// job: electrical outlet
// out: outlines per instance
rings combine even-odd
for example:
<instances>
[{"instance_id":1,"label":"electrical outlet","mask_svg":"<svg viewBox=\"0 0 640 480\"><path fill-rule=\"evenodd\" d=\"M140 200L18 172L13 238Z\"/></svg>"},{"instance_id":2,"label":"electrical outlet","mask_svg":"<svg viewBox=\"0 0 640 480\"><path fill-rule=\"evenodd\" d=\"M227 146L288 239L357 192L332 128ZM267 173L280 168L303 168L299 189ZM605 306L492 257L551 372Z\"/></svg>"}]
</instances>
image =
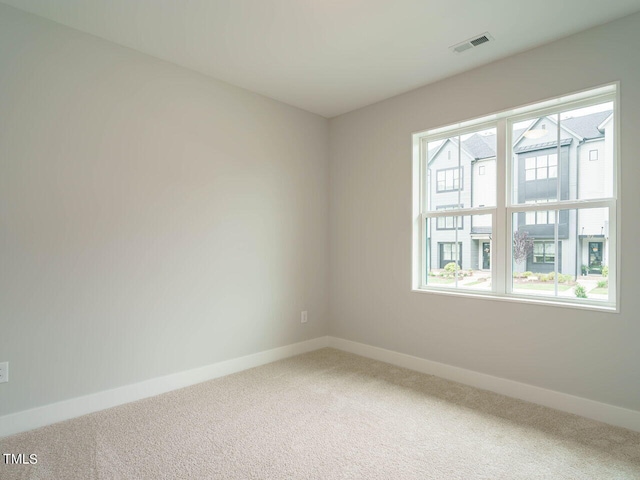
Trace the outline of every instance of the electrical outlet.
<instances>
[{"instance_id":1,"label":"electrical outlet","mask_svg":"<svg viewBox=\"0 0 640 480\"><path fill-rule=\"evenodd\" d=\"M8 367L9 369L9 363L7 362L4 362L0 363L0 383L4 383L9 381L9 372Z\"/></svg>"},{"instance_id":2,"label":"electrical outlet","mask_svg":"<svg viewBox=\"0 0 640 480\"><path fill-rule=\"evenodd\" d=\"M308 315L307 311L302 311L301 314L301 323L307 323L308 321Z\"/></svg>"}]
</instances>

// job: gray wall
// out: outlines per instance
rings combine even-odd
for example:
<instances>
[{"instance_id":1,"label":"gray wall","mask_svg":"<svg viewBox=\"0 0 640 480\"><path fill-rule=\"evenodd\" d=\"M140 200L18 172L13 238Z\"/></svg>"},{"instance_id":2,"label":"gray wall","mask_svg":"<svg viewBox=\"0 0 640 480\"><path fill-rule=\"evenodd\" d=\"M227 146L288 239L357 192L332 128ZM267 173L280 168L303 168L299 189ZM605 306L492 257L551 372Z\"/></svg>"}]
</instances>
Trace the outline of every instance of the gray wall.
<instances>
[{"instance_id":1,"label":"gray wall","mask_svg":"<svg viewBox=\"0 0 640 480\"><path fill-rule=\"evenodd\" d=\"M21 12L0 4L0 361L10 361L10 383L0 384L0 415L204 365L327 334L328 226L328 120ZM309 324L300 325L301 309L309 310Z\"/></svg>"},{"instance_id":2,"label":"gray wall","mask_svg":"<svg viewBox=\"0 0 640 480\"><path fill-rule=\"evenodd\" d=\"M639 162L640 138L637 134L640 117L640 50L628 46L640 44L640 13L332 119L330 123L330 310L332 335L632 409L640 410L640 320L640 297L637 293L640 256L635 252L640 232ZM622 234L621 315L557 307L539 306L411 292L411 163L411 133L421 131L617 80L621 81L621 122L620 129L622 164L621 203Z\"/></svg>"}]
</instances>

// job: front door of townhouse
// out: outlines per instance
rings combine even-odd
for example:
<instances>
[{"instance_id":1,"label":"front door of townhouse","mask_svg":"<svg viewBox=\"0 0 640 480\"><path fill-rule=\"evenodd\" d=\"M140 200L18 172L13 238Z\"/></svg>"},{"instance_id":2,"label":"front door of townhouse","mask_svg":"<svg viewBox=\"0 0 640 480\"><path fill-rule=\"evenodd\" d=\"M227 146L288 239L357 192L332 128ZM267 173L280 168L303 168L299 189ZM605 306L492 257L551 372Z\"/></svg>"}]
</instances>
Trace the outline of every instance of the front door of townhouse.
<instances>
[{"instance_id":1,"label":"front door of townhouse","mask_svg":"<svg viewBox=\"0 0 640 480\"><path fill-rule=\"evenodd\" d=\"M482 245L483 260L482 269L487 270L491 269L490 268L490 260L491 256L490 251L490 242L483 242Z\"/></svg>"},{"instance_id":2,"label":"front door of townhouse","mask_svg":"<svg viewBox=\"0 0 640 480\"><path fill-rule=\"evenodd\" d=\"M603 242L589 242L589 273L594 274L602 274L602 258Z\"/></svg>"}]
</instances>

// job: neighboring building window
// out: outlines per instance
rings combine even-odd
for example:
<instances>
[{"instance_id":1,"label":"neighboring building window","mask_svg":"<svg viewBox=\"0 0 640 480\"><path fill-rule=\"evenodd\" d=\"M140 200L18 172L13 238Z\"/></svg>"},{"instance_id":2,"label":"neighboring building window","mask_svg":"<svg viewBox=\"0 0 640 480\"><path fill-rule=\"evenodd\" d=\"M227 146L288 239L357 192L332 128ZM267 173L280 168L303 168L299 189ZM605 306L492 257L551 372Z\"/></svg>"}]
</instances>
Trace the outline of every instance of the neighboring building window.
<instances>
[{"instance_id":1,"label":"neighboring building window","mask_svg":"<svg viewBox=\"0 0 640 480\"><path fill-rule=\"evenodd\" d=\"M525 179L528 181L538 180L552 178L556 178L558 175L557 160L557 154L552 154L550 155L544 155L525 158Z\"/></svg>"},{"instance_id":2,"label":"neighboring building window","mask_svg":"<svg viewBox=\"0 0 640 480\"><path fill-rule=\"evenodd\" d=\"M535 241L533 247L533 263L542 263L553 264L555 261L555 241Z\"/></svg>"},{"instance_id":3,"label":"neighboring building window","mask_svg":"<svg viewBox=\"0 0 640 480\"><path fill-rule=\"evenodd\" d=\"M436 228L439 230L453 230L457 228L459 230L464 228L464 218L457 216L452 216L450 217L438 217L436 220ZM453 210L459 208L463 208L465 205L447 205L445 206L438 206L436 210Z\"/></svg>"},{"instance_id":4,"label":"neighboring building window","mask_svg":"<svg viewBox=\"0 0 640 480\"><path fill-rule=\"evenodd\" d=\"M555 211L539 211L535 212L526 212L526 225L547 224L551 224L555 223Z\"/></svg>"},{"instance_id":5,"label":"neighboring building window","mask_svg":"<svg viewBox=\"0 0 640 480\"><path fill-rule=\"evenodd\" d=\"M413 289L501 297L569 306L577 304L609 311L618 309L618 243L616 225L618 203L615 172L620 162L615 146L619 126L615 124L616 86L611 85L550 100L537 105L518 107L478 120L459 119L455 126L439 128L414 135L414 211ZM604 155L604 170L595 175L592 169L578 167L587 154L590 161ZM445 148L458 148L458 160L446 164L437 152ZM463 269L462 258L466 262L464 276L443 268L449 263L457 262L456 269ZM551 128L540 128L535 135L527 135L533 125L546 125ZM470 183L464 191L462 183L464 168ZM498 137L507 141L507 148L497 148ZM491 245L485 256L484 245Z\"/></svg>"},{"instance_id":6,"label":"neighboring building window","mask_svg":"<svg viewBox=\"0 0 640 480\"><path fill-rule=\"evenodd\" d=\"M551 210L547 210L543 211L532 211L526 212L525 216L527 225L531 225L542 224L540 225L555 224L555 211ZM550 200L555 202L556 198L552 199L548 199L532 201L527 201L526 204L533 204L548 203Z\"/></svg>"},{"instance_id":7,"label":"neighboring building window","mask_svg":"<svg viewBox=\"0 0 640 480\"><path fill-rule=\"evenodd\" d=\"M444 268L448 264L452 262L457 262L459 267L462 268L462 244L460 241L457 245L456 249L456 242L448 242L446 243L439 243L440 255L440 269Z\"/></svg>"},{"instance_id":8,"label":"neighboring building window","mask_svg":"<svg viewBox=\"0 0 640 480\"><path fill-rule=\"evenodd\" d=\"M444 169L436 171L436 189L438 193L452 191L461 190L462 167L456 167L452 168Z\"/></svg>"}]
</instances>

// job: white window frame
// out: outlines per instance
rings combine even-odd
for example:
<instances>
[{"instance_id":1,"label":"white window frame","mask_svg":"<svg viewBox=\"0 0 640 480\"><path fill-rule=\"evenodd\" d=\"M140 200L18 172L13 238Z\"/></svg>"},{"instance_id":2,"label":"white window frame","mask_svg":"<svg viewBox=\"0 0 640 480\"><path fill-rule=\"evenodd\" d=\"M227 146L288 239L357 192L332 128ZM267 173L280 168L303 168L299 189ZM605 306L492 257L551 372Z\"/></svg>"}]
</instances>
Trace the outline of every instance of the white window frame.
<instances>
[{"instance_id":1,"label":"white window frame","mask_svg":"<svg viewBox=\"0 0 640 480\"><path fill-rule=\"evenodd\" d=\"M413 145L412 273L412 291L431 294L450 295L577 308L619 313L620 309L619 267L620 251L620 227L618 222L620 177L619 141L620 135L619 110L619 82L516 108L483 117L425 131L414 133L412 137ZM454 136L485 130L496 127L496 207L483 207L461 208L455 211L455 216L491 215L492 225L491 269L492 287L490 291L459 289L456 281L454 289L444 286L429 286L427 279L426 236L428 219L452 215L452 210L427 210L427 142L433 142ZM565 200L531 204L517 204L512 201L513 178L511 161L507 161L511 154L513 124L528 118L556 114L563 111L586 107L606 102L613 102L615 123L613 143L613 193L611 197L592 200ZM513 292L512 243L512 222L515 213L554 210L556 219L560 210L580 210L589 208L609 208L609 296L608 301L520 294Z\"/></svg>"}]
</instances>

